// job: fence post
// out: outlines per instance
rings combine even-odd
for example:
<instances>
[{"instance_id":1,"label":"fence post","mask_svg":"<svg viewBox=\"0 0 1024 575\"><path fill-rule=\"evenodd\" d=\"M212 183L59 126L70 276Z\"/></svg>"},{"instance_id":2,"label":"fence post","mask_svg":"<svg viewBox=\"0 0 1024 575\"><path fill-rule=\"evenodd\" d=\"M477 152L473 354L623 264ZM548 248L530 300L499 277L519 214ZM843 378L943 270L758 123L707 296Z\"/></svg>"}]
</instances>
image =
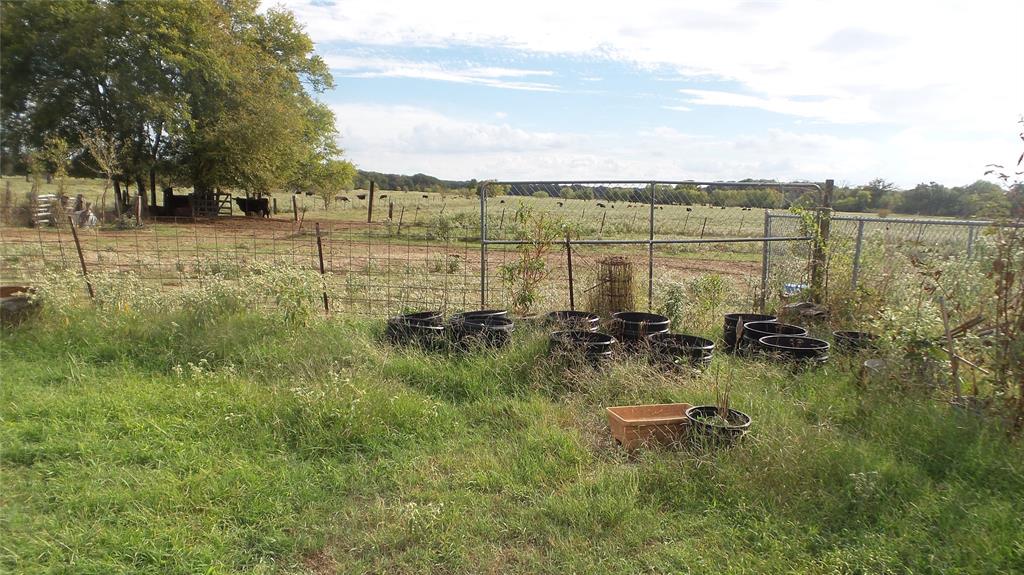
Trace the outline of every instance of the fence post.
<instances>
[{"instance_id":1,"label":"fence post","mask_svg":"<svg viewBox=\"0 0 1024 575\"><path fill-rule=\"evenodd\" d=\"M400 235L401 233L402 224L404 219L404 215L405 207L403 204L401 207L397 233L396 235Z\"/></svg>"},{"instance_id":2,"label":"fence post","mask_svg":"<svg viewBox=\"0 0 1024 575\"><path fill-rule=\"evenodd\" d=\"M817 230L813 248L811 275L811 292L812 300L816 303L823 303L827 271L827 248L830 234L831 204L834 181L830 179L825 181L825 187L823 191L822 206L818 209L816 218Z\"/></svg>"},{"instance_id":3,"label":"fence post","mask_svg":"<svg viewBox=\"0 0 1024 575\"><path fill-rule=\"evenodd\" d=\"M769 279L770 257L770 244L767 239L763 242L762 253L762 266L761 289L759 307L761 313L764 313L766 306L767 294ZM767 238L771 236L771 213L769 209L765 209L764 214L763 237Z\"/></svg>"},{"instance_id":4,"label":"fence post","mask_svg":"<svg viewBox=\"0 0 1024 575\"><path fill-rule=\"evenodd\" d=\"M273 214L276 215L278 214L278 210L276 198L272 198L272 202Z\"/></svg>"},{"instance_id":5,"label":"fence post","mask_svg":"<svg viewBox=\"0 0 1024 575\"><path fill-rule=\"evenodd\" d=\"M325 313L329 313L329 302L326 283L324 262L322 240L319 221L315 225L316 238L319 260L319 266L323 289L322 293L324 309Z\"/></svg>"},{"instance_id":6,"label":"fence post","mask_svg":"<svg viewBox=\"0 0 1024 575\"><path fill-rule=\"evenodd\" d=\"M976 231L973 225L968 225L967 251L967 258L970 259L973 257L973 251Z\"/></svg>"},{"instance_id":7,"label":"fence post","mask_svg":"<svg viewBox=\"0 0 1024 575\"><path fill-rule=\"evenodd\" d=\"M481 276L480 281L480 301L481 309L486 309L487 269L487 233L486 210L486 184L480 183L478 186L478 193L480 200L480 272Z\"/></svg>"},{"instance_id":8,"label":"fence post","mask_svg":"<svg viewBox=\"0 0 1024 575\"><path fill-rule=\"evenodd\" d=\"M574 296L574 283L573 268L571 243L569 234L567 232L565 241L567 257L568 280L569 300L570 310L575 311Z\"/></svg>"},{"instance_id":9,"label":"fence post","mask_svg":"<svg viewBox=\"0 0 1024 575\"><path fill-rule=\"evenodd\" d=\"M297 196L293 192L292 197L293 217L293 221L298 221L298 215Z\"/></svg>"},{"instance_id":10,"label":"fence post","mask_svg":"<svg viewBox=\"0 0 1024 575\"><path fill-rule=\"evenodd\" d=\"M653 303L653 287L654 233L655 203L655 195L656 185L652 182L650 186L649 225L648 260L648 312L652 311Z\"/></svg>"},{"instance_id":11,"label":"fence post","mask_svg":"<svg viewBox=\"0 0 1024 575\"><path fill-rule=\"evenodd\" d=\"M375 182L371 181L370 183L369 194L368 210L367 219L367 223L371 223L372 219L374 200L375 193L376 189Z\"/></svg>"},{"instance_id":12,"label":"fence post","mask_svg":"<svg viewBox=\"0 0 1024 575\"><path fill-rule=\"evenodd\" d=\"M853 265L851 281L851 288L857 289L861 255L865 224L865 220L861 219L858 222L858 226L857 235L855 243L855 250L853 260Z\"/></svg>"},{"instance_id":13,"label":"fence post","mask_svg":"<svg viewBox=\"0 0 1024 575\"><path fill-rule=\"evenodd\" d=\"M68 219L79 258L84 280L85 280L90 298L95 299L94 289L88 276L87 268L77 231L77 227L74 221L73 222L69 215Z\"/></svg>"}]
</instances>

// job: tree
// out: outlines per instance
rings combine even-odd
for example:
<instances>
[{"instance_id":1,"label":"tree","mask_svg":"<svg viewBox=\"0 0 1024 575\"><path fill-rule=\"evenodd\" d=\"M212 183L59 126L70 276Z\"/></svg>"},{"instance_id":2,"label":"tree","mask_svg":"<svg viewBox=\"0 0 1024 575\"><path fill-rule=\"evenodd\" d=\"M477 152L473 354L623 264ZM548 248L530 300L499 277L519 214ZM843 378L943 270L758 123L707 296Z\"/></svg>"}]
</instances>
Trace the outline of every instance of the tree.
<instances>
[{"instance_id":1,"label":"tree","mask_svg":"<svg viewBox=\"0 0 1024 575\"><path fill-rule=\"evenodd\" d=\"M80 141L95 165L92 169L104 177L104 186L100 201L101 213L105 210L107 194L113 184L113 179L121 170L117 142L108 134L97 129L89 133L80 134ZM121 213L120 201L115 201L116 216L120 217Z\"/></svg>"},{"instance_id":2,"label":"tree","mask_svg":"<svg viewBox=\"0 0 1024 575\"><path fill-rule=\"evenodd\" d=\"M894 193L897 189L896 185L881 178L876 178L866 184L863 189L869 192L870 196L870 208L877 208L884 207L883 202L884 196Z\"/></svg>"},{"instance_id":3,"label":"tree","mask_svg":"<svg viewBox=\"0 0 1024 575\"><path fill-rule=\"evenodd\" d=\"M262 191L287 184L306 165L335 160L341 151L336 147L333 114L312 96L334 85L325 62L313 52L313 44L290 12L273 8L261 13L258 0L166 0L159 2L44 0L33 2L5 2L0 29L0 80L4 87L0 102L5 130L1 142L5 155L39 148L47 136L62 136L76 155L85 147L80 135L100 129L118 143L119 171L112 180L118 197L121 183L134 182L142 193L148 184L155 197L156 169L166 169L174 179L204 194L223 186Z\"/></svg>"},{"instance_id":4,"label":"tree","mask_svg":"<svg viewBox=\"0 0 1024 575\"><path fill-rule=\"evenodd\" d=\"M314 175L309 188L324 201L324 210L329 207L331 202L338 191L352 189L357 170L351 162L340 160L330 160L321 165Z\"/></svg>"}]
</instances>

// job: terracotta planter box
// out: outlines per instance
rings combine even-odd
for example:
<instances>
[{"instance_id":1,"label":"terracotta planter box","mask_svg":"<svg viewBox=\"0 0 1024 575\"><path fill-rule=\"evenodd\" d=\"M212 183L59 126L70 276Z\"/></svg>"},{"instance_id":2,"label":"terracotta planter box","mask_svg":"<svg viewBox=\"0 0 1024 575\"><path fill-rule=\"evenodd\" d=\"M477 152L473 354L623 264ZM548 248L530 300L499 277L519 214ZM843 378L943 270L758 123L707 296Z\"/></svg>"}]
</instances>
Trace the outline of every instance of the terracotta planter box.
<instances>
[{"instance_id":1,"label":"terracotta planter box","mask_svg":"<svg viewBox=\"0 0 1024 575\"><path fill-rule=\"evenodd\" d=\"M691 405L683 402L673 404L663 404L607 407L606 410L612 434L618 443L628 450L633 450L641 446L654 444L669 445L680 442L683 438L689 424L686 414Z\"/></svg>"}]
</instances>

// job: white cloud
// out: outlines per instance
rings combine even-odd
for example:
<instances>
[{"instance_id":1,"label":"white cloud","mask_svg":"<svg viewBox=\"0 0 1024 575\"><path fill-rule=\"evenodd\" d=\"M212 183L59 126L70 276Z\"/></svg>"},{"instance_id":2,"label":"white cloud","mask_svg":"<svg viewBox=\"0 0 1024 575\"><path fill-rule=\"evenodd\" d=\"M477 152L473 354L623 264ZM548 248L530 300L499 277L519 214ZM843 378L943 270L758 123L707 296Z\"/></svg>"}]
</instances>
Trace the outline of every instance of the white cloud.
<instances>
[{"instance_id":1,"label":"white cloud","mask_svg":"<svg viewBox=\"0 0 1024 575\"><path fill-rule=\"evenodd\" d=\"M539 53L597 56L635 63L642 67L668 67L685 76L718 78L740 83L740 92L784 113L839 122L875 120L909 126L940 122L989 130L1007 129L1021 111L1024 75L1020 73L1020 22L1024 21L1024 3L1014 0L964 3L870 2L707 2L698 7L673 0L653 0L628 6L585 0L522 0L513 4L455 0L442 3L352 0L327 6L295 1L289 4L317 43L337 41L367 45L503 47ZM893 94L912 94L933 100L928 106L912 109L891 103ZM827 98L826 103L796 99L806 96Z\"/></svg>"},{"instance_id":2,"label":"white cloud","mask_svg":"<svg viewBox=\"0 0 1024 575\"><path fill-rule=\"evenodd\" d=\"M693 108L687 106L679 105L665 105L660 107L663 109L681 112L689 112L693 111Z\"/></svg>"},{"instance_id":3,"label":"white cloud","mask_svg":"<svg viewBox=\"0 0 1024 575\"><path fill-rule=\"evenodd\" d=\"M969 183L961 174L977 174L988 160L987 151L1005 144L984 139L938 140L931 131L905 130L890 138L877 140L834 136L826 133L777 130L743 132L733 138L697 135L665 126L625 134L597 133L559 133L531 130L511 125L502 119L469 121L419 107L364 104L346 104L334 106L347 156L366 170L405 173L426 173L449 179L491 178L506 179L623 179L636 178L732 180L753 177L792 180L834 178L860 184L880 175L907 187L927 179L953 184Z\"/></svg>"},{"instance_id":4,"label":"white cloud","mask_svg":"<svg viewBox=\"0 0 1024 575\"><path fill-rule=\"evenodd\" d=\"M553 76L552 71L507 68L499 67L447 67L431 62L413 61L355 56L344 54L326 53L324 58L329 67L338 75L349 77L366 78L378 78L383 77L425 79L466 84L475 84L499 88L533 91L558 91L558 87L550 83L518 80L508 80L508 78L523 78L537 76Z\"/></svg>"},{"instance_id":5,"label":"white cloud","mask_svg":"<svg viewBox=\"0 0 1024 575\"><path fill-rule=\"evenodd\" d=\"M757 108L781 114L827 120L837 123L861 123L876 122L880 120L880 116L872 110L865 98L835 98L831 97L813 98L796 98L774 97L768 98L728 92L693 89L682 89L678 92L691 97L686 102L691 105L739 107Z\"/></svg>"}]
</instances>

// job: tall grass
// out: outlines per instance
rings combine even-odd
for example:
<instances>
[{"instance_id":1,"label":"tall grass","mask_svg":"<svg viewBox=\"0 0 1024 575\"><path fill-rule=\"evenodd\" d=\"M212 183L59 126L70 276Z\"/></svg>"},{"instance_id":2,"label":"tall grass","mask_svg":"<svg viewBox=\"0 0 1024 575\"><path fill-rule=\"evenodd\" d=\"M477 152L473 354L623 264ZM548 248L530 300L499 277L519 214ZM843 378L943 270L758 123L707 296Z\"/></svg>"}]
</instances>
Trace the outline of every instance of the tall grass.
<instances>
[{"instance_id":1,"label":"tall grass","mask_svg":"<svg viewBox=\"0 0 1024 575\"><path fill-rule=\"evenodd\" d=\"M513 572L544 573L726 572L893 573L1007 573L1024 571L1024 449L987 420L953 410L924 393L901 394L885 389L860 389L840 360L819 371L796 372L754 360L719 357L704 375L665 374L636 358L625 359L606 369L569 369L546 359L543 330L520 329L509 349L456 355L397 348L383 343L379 322L309 316L192 302L186 305L47 307L39 318L2 334L0 408L4 505L0 557L6 572L143 573ZM607 405L662 401L713 402L715 373L731 380L731 404L753 416L753 435L735 448L709 452L650 450L628 457L609 440L603 409Z\"/></svg>"}]
</instances>

